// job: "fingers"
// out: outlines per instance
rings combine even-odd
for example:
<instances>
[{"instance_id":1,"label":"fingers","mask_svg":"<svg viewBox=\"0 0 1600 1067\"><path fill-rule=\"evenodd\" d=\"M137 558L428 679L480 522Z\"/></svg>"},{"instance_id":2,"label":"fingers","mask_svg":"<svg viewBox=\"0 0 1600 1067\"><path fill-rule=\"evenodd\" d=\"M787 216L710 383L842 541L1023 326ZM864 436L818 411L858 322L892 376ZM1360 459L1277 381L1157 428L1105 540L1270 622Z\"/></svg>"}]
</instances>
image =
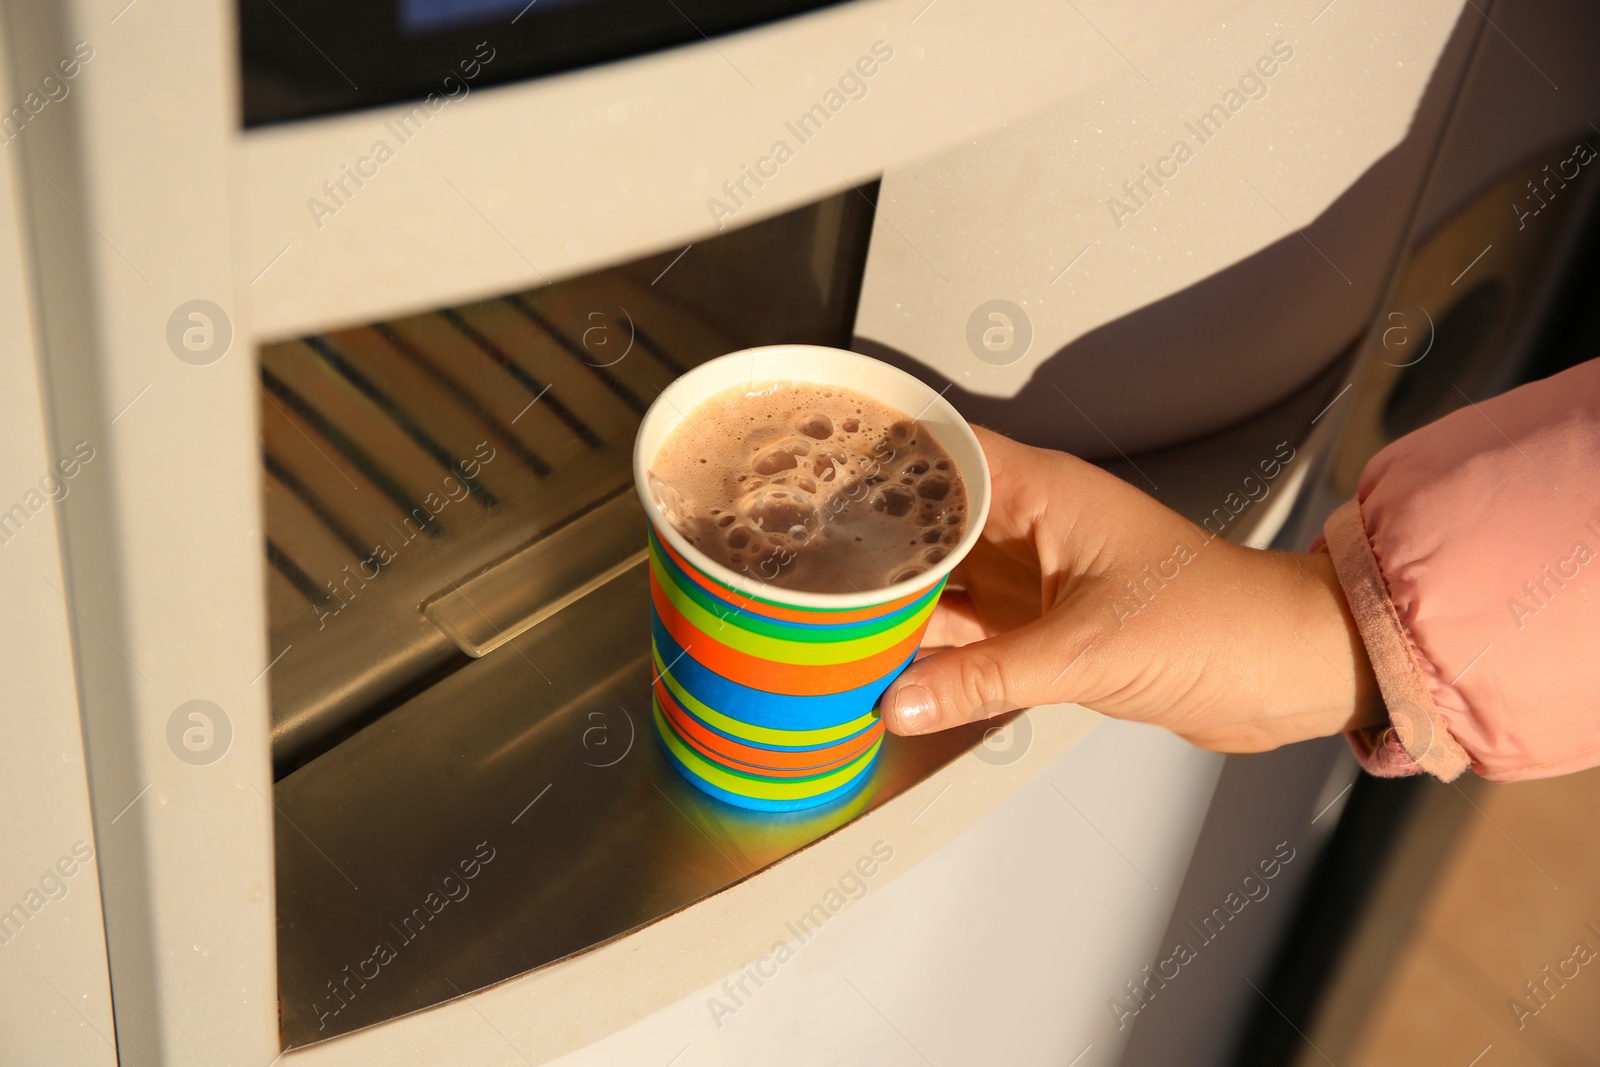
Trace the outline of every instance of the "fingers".
<instances>
[{"instance_id":1,"label":"fingers","mask_svg":"<svg viewBox=\"0 0 1600 1067\"><path fill-rule=\"evenodd\" d=\"M1024 706L1054 702L1064 668L1082 650L1063 635L1062 619L1040 620L1039 534L1057 543L1064 531L1041 529L1042 522L1066 520L1073 511L1092 500L1101 481L1122 484L1088 464L1065 454L1023 445L980 427L974 427L990 468L994 493L982 540L962 565L966 593L947 592L925 636L925 649L955 646L920 656L887 690L878 704L890 730L903 734L933 732Z\"/></svg>"},{"instance_id":2,"label":"fingers","mask_svg":"<svg viewBox=\"0 0 1600 1067\"><path fill-rule=\"evenodd\" d=\"M965 593L957 591L945 591L930 618L923 640L923 648L930 650L963 645L986 638L989 633L971 600Z\"/></svg>"},{"instance_id":3,"label":"fingers","mask_svg":"<svg viewBox=\"0 0 1600 1067\"><path fill-rule=\"evenodd\" d=\"M984 452L989 468L993 495L984 536L998 543L1029 539L1038 509L1032 488L1053 479L1049 471L1063 455L1020 444L985 428L974 425L973 430Z\"/></svg>"},{"instance_id":4,"label":"fingers","mask_svg":"<svg viewBox=\"0 0 1600 1067\"><path fill-rule=\"evenodd\" d=\"M1081 672L1086 666L1088 640L1064 629L1059 619L1045 618L989 639L933 653L912 663L885 692L878 706L889 730L902 735L929 733L1020 708L1072 699L1068 694L1085 692Z\"/></svg>"},{"instance_id":5,"label":"fingers","mask_svg":"<svg viewBox=\"0 0 1600 1067\"><path fill-rule=\"evenodd\" d=\"M1110 528L1123 535L1128 532L1119 519L1167 511L1144 493L1096 466L1066 453L1024 445L980 427L974 427L990 468L993 495L983 537L1005 553L1020 558L1032 555L1048 569L1052 564L1096 556L1103 551ZM1132 530L1139 531L1144 524L1134 522Z\"/></svg>"}]
</instances>

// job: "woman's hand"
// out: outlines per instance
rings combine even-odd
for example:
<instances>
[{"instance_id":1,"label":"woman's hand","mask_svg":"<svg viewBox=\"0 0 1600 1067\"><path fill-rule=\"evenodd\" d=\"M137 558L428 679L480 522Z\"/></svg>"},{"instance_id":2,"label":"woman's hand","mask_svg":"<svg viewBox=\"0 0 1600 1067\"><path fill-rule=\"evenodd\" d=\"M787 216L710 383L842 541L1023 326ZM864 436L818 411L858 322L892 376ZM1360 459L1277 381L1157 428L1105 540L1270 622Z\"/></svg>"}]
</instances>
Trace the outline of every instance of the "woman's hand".
<instances>
[{"instance_id":1,"label":"woman's hand","mask_svg":"<svg viewBox=\"0 0 1600 1067\"><path fill-rule=\"evenodd\" d=\"M1115 717L1160 724L1201 747L1230 752L1260 751L1307 738L1330 735L1383 721L1382 704L1366 653L1327 556L1268 552L1231 545L1114 476L1064 453L1024 446L979 428L993 480L993 500L983 537L953 574L951 585L929 623L923 654L887 689L879 704L889 729L905 735L931 732L1023 707L1071 701Z\"/></svg>"}]
</instances>

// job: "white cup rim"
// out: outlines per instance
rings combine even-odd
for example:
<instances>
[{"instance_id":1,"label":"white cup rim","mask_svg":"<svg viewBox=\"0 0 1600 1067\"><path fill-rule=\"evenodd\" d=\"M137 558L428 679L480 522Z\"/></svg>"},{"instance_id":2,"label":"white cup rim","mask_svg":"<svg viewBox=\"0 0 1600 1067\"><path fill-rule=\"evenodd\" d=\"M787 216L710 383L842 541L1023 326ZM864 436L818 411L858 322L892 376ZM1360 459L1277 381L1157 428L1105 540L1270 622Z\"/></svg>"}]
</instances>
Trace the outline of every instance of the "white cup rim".
<instances>
[{"instance_id":1,"label":"white cup rim","mask_svg":"<svg viewBox=\"0 0 1600 1067\"><path fill-rule=\"evenodd\" d=\"M656 533L680 556L717 581L752 598L802 609L838 610L883 604L923 591L943 580L967 555L981 536L992 498L989 468L979 441L966 421L942 394L906 372L868 356L829 347L797 344L754 347L723 355L689 370L660 393L645 413L636 436L633 461L636 491ZM910 579L856 593L826 593L797 590L764 582L719 564L689 543L664 516L649 488L650 465L666 436L706 399L739 382L728 374L740 364L749 364L748 381L796 381L837 386L859 392L901 410L907 405L877 395L843 373L817 376L816 369L796 363L799 356L836 367L853 367L863 375L891 381L924 404L920 413L906 412L927 428L952 457L967 491L967 525L963 536L946 557ZM756 367L761 363L795 365L794 373L755 373ZM657 440L646 456L646 441L653 437Z\"/></svg>"}]
</instances>

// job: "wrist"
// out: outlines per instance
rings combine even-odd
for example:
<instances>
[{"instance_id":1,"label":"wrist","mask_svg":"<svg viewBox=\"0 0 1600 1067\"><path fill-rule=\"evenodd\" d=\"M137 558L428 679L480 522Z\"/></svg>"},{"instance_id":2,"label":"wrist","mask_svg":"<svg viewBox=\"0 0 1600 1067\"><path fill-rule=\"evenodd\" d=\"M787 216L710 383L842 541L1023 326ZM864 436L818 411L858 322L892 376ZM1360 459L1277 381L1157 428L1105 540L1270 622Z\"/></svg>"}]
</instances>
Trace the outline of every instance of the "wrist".
<instances>
[{"instance_id":1,"label":"wrist","mask_svg":"<svg viewBox=\"0 0 1600 1067\"><path fill-rule=\"evenodd\" d=\"M1211 721L1193 740L1205 747L1234 752L1264 751L1295 742L1334 735L1387 721L1380 694L1363 642L1330 559L1326 555L1276 552L1229 545L1224 579L1232 589L1237 612L1214 621L1220 661L1232 665L1237 710L1226 722Z\"/></svg>"},{"instance_id":2,"label":"wrist","mask_svg":"<svg viewBox=\"0 0 1600 1067\"><path fill-rule=\"evenodd\" d=\"M1303 681L1295 701L1303 713L1294 717L1293 726L1302 735L1289 740L1300 740L1349 732L1387 722L1387 714L1366 647L1330 557L1326 552L1283 555L1297 573L1299 619L1296 624L1307 661L1299 672Z\"/></svg>"}]
</instances>

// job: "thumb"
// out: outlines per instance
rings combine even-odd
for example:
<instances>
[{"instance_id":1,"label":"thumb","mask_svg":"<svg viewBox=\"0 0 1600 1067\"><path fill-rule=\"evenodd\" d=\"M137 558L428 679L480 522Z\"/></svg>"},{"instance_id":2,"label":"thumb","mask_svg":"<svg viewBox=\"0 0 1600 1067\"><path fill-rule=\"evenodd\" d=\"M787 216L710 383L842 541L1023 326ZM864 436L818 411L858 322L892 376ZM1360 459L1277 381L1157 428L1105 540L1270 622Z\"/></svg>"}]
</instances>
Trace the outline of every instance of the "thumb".
<instances>
[{"instance_id":1,"label":"thumb","mask_svg":"<svg viewBox=\"0 0 1600 1067\"><path fill-rule=\"evenodd\" d=\"M1061 626L1063 620L1047 616L992 638L941 651L914 661L885 691L878 705L889 731L903 735L930 733L1020 708L1071 700L1070 693L1083 691L1082 674L1088 666L1090 640Z\"/></svg>"}]
</instances>

